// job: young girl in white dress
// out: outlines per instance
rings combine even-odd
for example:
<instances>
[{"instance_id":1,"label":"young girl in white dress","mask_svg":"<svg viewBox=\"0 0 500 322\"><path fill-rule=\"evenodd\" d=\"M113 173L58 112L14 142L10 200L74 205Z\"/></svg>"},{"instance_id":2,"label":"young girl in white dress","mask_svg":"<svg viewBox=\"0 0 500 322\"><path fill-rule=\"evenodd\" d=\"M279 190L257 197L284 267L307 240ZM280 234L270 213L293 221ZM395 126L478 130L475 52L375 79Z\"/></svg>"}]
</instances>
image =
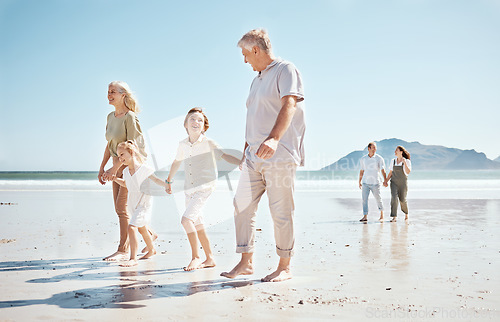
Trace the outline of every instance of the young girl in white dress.
<instances>
[{"instance_id":1,"label":"young girl in white dress","mask_svg":"<svg viewBox=\"0 0 500 322\"><path fill-rule=\"evenodd\" d=\"M126 267L138 265L137 259L138 245L137 230L141 234L147 246L147 253L139 259L146 259L156 254L151 236L148 231L147 226L150 222L151 218L152 202L152 197L141 190L141 186L145 181L149 179L159 185L166 189L168 184L154 175L154 170L145 164L142 156L135 142L129 139L128 141L118 144L117 152L120 162L127 166L123 171L123 178L114 177L114 181L120 185L128 189L128 211L131 215L131 219L129 223L128 230L130 241L130 259L126 262L120 265Z\"/></svg>"}]
</instances>

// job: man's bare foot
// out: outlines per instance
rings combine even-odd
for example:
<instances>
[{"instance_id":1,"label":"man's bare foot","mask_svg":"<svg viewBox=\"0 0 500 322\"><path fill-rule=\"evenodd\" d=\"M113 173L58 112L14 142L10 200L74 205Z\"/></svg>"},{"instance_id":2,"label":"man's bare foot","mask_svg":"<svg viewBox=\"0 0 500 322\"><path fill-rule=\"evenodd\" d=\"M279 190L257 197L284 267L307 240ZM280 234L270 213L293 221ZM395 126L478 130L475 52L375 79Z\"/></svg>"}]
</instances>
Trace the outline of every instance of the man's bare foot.
<instances>
[{"instance_id":1,"label":"man's bare foot","mask_svg":"<svg viewBox=\"0 0 500 322\"><path fill-rule=\"evenodd\" d=\"M138 265L138 261L134 259L130 259L132 260L129 260L119 265L119 266L124 267L132 267Z\"/></svg>"},{"instance_id":2,"label":"man's bare foot","mask_svg":"<svg viewBox=\"0 0 500 322\"><path fill-rule=\"evenodd\" d=\"M289 268L284 268L278 267L278 269L274 272L261 279L262 282L279 282L287 280L292 278L293 276Z\"/></svg>"},{"instance_id":3,"label":"man's bare foot","mask_svg":"<svg viewBox=\"0 0 500 322\"><path fill-rule=\"evenodd\" d=\"M362 217L363 218L358 221L362 222L367 222L367 215L365 215Z\"/></svg>"},{"instance_id":4,"label":"man's bare foot","mask_svg":"<svg viewBox=\"0 0 500 322\"><path fill-rule=\"evenodd\" d=\"M396 217L394 217L389 221L392 222L396 222Z\"/></svg>"},{"instance_id":5,"label":"man's bare foot","mask_svg":"<svg viewBox=\"0 0 500 322\"><path fill-rule=\"evenodd\" d=\"M189 264L185 267L184 268L185 271L191 271L200 268L201 264L202 266L201 259L198 257L194 258L193 258Z\"/></svg>"},{"instance_id":6,"label":"man's bare foot","mask_svg":"<svg viewBox=\"0 0 500 322\"><path fill-rule=\"evenodd\" d=\"M138 259L141 259L139 260L147 259L155 255L157 254L155 253L157 253L155 249L153 247L153 249Z\"/></svg>"},{"instance_id":7,"label":"man's bare foot","mask_svg":"<svg viewBox=\"0 0 500 322\"><path fill-rule=\"evenodd\" d=\"M153 242L158 238L158 233L157 235L154 231L151 237ZM147 250L147 246L145 247L141 250L141 253L143 253L147 252L148 248Z\"/></svg>"},{"instance_id":8,"label":"man's bare foot","mask_svg":"<svg viewBox=\"0 0 500 322\"><path fill-rule=\"evenodd\" d=\"M215 267L216 265L215 260L212 258L208 258L202 263L201 264L199 268L208 268Z\"/></svg>"},{"instance_id":9,"label":"man's bare foot","mask_svg":"<svg viewBox=\"0 0 500 322\"><path fill-rule=\"evenodd\" d=\"M251 262L241 261L229 272L223 272L219 275L228 278L234 278L240 275L250 275L254 273L253 268L253 266Z\"/></svg>"},{"instance_id":10,"label":"man's bare foot","mask_svg":"<svg viewBox=\"0 0 500 322\"><path fill-rule=\"evenodd\" d=\"M382 215L379 219L379 221L383 221L384 217Z\"/></svg>"},{"instance_id":11,"label":"man's bare foot","mask_svg":"<svg viewBox=\"0 0 500 322\"><path fill-rule=\"evenodd\" d=\"M127 252L120 252L118 251L102 259L105 261L118 261L125 260L128 254Z\"/></svg>"}]
</instances>

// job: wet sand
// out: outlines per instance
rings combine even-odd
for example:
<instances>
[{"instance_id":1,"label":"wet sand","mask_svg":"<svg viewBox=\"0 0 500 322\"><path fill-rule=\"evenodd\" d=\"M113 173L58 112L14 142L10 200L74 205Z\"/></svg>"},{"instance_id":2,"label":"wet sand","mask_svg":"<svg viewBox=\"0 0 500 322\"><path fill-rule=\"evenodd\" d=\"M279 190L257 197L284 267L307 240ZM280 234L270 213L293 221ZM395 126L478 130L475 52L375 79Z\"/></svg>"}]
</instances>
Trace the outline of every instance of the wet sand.
<instances>
[{"instance_id":1,"label":"wet sand","mask_svg":"<svg viewBox=\"0 0 500 322\"><path fill-rule=\"evenodd\" d=\"M1 191L1 200L15 205L0 205L0 285L0 321L63 320L138 320L157 321L190 319L195 320L251 321L290 320L325 320L358 321L390 319L397 321L500 321L500 216L500 199L481 199L417 198L409 199L410 220L407 224L400 215L397 223L389 223L388 211L384 222L380 224L373 199L368 224L360 223L361 200L357 198L340 198L334 192L298 189L296 196L296 254L292 261L294 279L280 283L261 283L260 279L274 269L278 259L274 249L273 231L266 199L262 199L258 215L257 250L255 256L255 275L229 280L219 276L220 272L231 269L239 257L234 252L234 234L231 199L229 191L217 190L207 204L206 217L216 218L207 231L212 243L218 266L214 268L188 272L181 270L190 260L189 245L180 224L174 198L155 198L152 226L160 236L156 243L158 255L129 269L100 260L116 249L118 237L117 220L113 212L110 192L106 190L68 191L63 189L55 191L31 190ZM384 194L384 205L388 208L387 190Z\"/></svg>"}]
</instances>

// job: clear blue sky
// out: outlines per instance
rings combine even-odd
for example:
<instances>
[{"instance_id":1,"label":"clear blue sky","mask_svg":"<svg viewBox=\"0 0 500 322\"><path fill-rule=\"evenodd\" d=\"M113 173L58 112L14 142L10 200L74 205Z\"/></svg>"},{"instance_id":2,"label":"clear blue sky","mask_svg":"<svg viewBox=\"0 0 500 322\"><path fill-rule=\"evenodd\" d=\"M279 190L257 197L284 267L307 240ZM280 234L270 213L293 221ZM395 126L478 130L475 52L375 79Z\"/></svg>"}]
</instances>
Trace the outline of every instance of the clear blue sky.
<instances>
[{"instance_id":1,"label":"clear blue sky","mask_svg":"<svg viewBox=\"0 0 500 322\"><path fill-rule=\"evenodd\" d=\"M340 1L131 1L0 0L0 94L1 124L0 171L26 170L98 170L106 142L104 137L106 116L112 109L107 103L107 84L114 80L126 80L137 95L143 111L138 115L144 131L181 115L194 106L205 107L212 126L207 134L226 148L242 149L244 142L245 102L254 73L249 65L245 64L236 43L245 32L256 27L264 27L269 31L275 54L294 63L302 73L305 82L307 123L307 169L316 169L335 161L353 150L362 149L369 141L395 137L410 141L476 150L494 159L500 155L500 1L488 0Z\"/></svg>"}]
</instances>

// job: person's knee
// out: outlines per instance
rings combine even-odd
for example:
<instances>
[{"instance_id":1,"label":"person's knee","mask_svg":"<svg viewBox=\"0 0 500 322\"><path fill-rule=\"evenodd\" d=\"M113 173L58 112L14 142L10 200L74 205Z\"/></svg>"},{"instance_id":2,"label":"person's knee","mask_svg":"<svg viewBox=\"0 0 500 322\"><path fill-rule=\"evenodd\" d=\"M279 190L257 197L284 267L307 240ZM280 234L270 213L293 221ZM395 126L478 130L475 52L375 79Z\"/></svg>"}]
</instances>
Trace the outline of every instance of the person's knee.
<instances>
[{"instance_id":1,"label":"person's knee","mask_svg":"<svg viewBox=\"0 0 500 322\"><path fill-rule=\"evenodd\" d=\"M182 225L187 234L191 233L196 232L196 228L193 221L191 219L184 217L182 217L181 222Z\"/></svg>"},{"instance_id":2,"label":"person's knee","mask_svg":"<svg viewBox=\"0 0 500 322\"><path fill-rule=\"evenodd\" d=\"M188 218L183 216L181 219L181 225L187 230L192 230L192 228L194 225L194 221Z\"/></svg>"}]
</instances>

